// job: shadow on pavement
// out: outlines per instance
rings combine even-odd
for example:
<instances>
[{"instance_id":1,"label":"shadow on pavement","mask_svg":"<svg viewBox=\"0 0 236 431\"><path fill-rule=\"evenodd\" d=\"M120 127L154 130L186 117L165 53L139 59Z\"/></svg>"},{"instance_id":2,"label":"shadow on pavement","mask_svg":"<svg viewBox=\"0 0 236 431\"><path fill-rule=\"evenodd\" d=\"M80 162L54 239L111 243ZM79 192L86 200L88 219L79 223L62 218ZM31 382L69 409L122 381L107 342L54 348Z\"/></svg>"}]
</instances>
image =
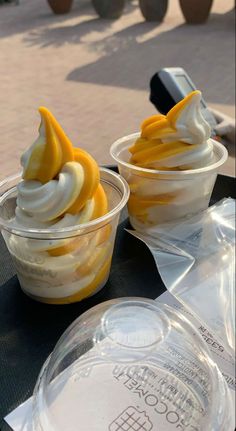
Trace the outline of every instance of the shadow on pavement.
<instances>
[{"instance_id":1,"label":"shadow on pavement","mask_svg":"<svg viewBox=\"0 0 236 431\"><path fill-rule=\"evenodd\" d=\"M77 43L80 39L80 31L86 33L85 29L80 29L75 26L69 26L62 29L62 26L51 28L49 26L56 24L60 25L72 19L85 15L94 16L95 25L98 29L98 31L102 31L114 21L112 20L104 20L99 18L94 9L90 0L81 0L73 1L72 8L69 13L61 15L55 15L51 10L46 0L42 0L42 6L39 12L37 5L34 5L34 1L25 0L21 0L19 5L12 4L1 6L0 23L0 38L5 38L13 35L27 32L31 30L33 31L32 36L27 37L27 41L44 46L52 44L58 45L59 44L75 41ZM124 10L124 14L130 13L133 9L137 7L131 0L127 0L127 4ZM88 32L91 30L88 26Z\"/></svg>"},{"instance_id":2,"label":"shadow on pavement","mask_svg":"<svg viewBox=\"0 0 236 431\"><path fill-rule=\"evenodd\" d=\"M234 79L234 70L232 66L232 55L234 48L234 10L224 14L212 14L208 22L203 25L191 25L184 24L150 38L142 42L137 42L137 37L153 30L155 24L142 22L131 26L104 39L90 44L90 50L100 51L102 55L97 61L73 70L67 75L67 80L143 90L148 89L150 77L162 67L181 66L189 73L195 83L204 93L205 98L211 102L225 104L234 104L234 95L232 91L232 83Z\"/></svg>"},{"instance_id":3,"label":"shadow on pavement","mask_svg":"<svg viewBox=\"0 0 236 431\"><path fill-rule=\"evenodd\" d=\"M32 31L24 40L29 46L36 45L40 45L41 49L52 45L56 47L62 46L67 43L72 44L79 44L82 40L83 37L88 35L92 32L102 32L107 29L111 25L111 21L107 20L102 20L96 16L93 18L68 26L64 25L62 26L45 29L42 31Z\"/></svg>"}]
</instances>

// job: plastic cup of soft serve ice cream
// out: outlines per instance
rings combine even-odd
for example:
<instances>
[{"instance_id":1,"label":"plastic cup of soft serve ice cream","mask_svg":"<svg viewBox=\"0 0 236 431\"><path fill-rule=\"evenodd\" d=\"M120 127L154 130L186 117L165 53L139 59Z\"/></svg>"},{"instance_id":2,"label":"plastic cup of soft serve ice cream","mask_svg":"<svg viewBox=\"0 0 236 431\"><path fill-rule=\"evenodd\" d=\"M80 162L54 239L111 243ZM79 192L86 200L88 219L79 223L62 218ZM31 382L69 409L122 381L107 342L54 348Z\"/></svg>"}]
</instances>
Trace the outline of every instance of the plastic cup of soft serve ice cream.
<instances>
[{"instance_id":1,"label":"plastic cup of soft serve ice cream","mask_svg":"<svg viewBox=\"0 0 236 431\"><path fill-rule=\"evenodd\" d=\"M155 228L161 224L171 222L188 217L204 210L208 207L210 199L220 166L227 160L228 154L224 146L210 137L210 128L203 118L200 112L200 92L193 92L177 105L166 116L160 115L154 116L144 122L142 126L142 133L135 133L116 140L111 147L111 155L117 162L120 174L126 179L130 188L130 197L128 203L129 218L132 225L136 230L154 234Z\"/></svg>"},{"instance_id":2,"label":"plastic cup of soft serve ice cream","mask_svg":"<svg viewBox=\"0 0 236 431\"><path fill-rule=\"evenodd\" d=\"M227 151L223 145L212 139L210 140L214 149L215 163L208 166L195 169L179 171L167 171L147 169L132 165L128 162L130 155L128 149L141 134L135 133L117 140L113 145L110 152L118 164L120 174L125 178L129 185L130 189L130 197L128 203L128 208L130 220L133 227L138 230L144 230L151 229L163 223L172 222L180 218L187 217L206 209L208 206L219 168L227 160Z\"/></svg>"},{"instance_id":3,"label":"plastic cup of soft serve ice cream","mask_svg":"<svg viewBox=\"0 0 236 431\"><path fill-rule=\"evenodd\" d=\"M58 122L46 108L40 107L41 121L38 138L21 156L22 173L6 179L0 185L0 226L9 251L13 259L22 290L31 297L42 302L60 304L76 302L94 294L103 287L108 279L113 251L115 236L120 213L127 202L129 195L129 188L125 180L115 173L106 169L100 169L95 161L86 151L73 146Z\"/></svg>"},{"instance_id":4,"label":"plastic cup of soft serve ice cream","mask_svg":"<svg viewBox=\"0 0 236 431\"><path fill-rule=\"evenodd\" d=\"M104 287L109 275L115 237L120 214L128 199L129 191L127 183L117 174L107 169L100 168L100 180L107 197L109 210L107 214L89 222L62 228L54 228L40 229L15 226L11 222L15 215L17 192L17 186L22 178L20 174L8 178L0 184L0 223L6 244L14 262L17 274L22 290L31 297L42 302L56 304L65 304L79 301L94 294Z\"/></svg>"}]
</instances>

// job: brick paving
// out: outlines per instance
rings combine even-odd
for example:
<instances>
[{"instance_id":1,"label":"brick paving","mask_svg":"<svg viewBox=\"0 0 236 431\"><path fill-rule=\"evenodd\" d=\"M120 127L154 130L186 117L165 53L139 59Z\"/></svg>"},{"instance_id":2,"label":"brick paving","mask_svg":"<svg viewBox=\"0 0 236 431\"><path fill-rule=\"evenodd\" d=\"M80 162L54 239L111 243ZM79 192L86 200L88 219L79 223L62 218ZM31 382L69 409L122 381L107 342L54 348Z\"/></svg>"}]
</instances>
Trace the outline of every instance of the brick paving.
<instances>
[{"instance_id":1,"label":"brick paving","mask_svg":"<svg viewBox=\"0 0 236 431\"><path fill-rule=\"evenodd\" d=\"M74 0L73 9L68 15L56 16L52 14L46 2L42 0L20 0L20 5L7 4L0 7L0 62L1 66L0 97L1 110L0 121L0 179L19 170L19 155L36 137L39 123L38 106L44 105L51 109L66 131L75 145L79 145L90 151L100 164L110 163L109 148L112 142L122 135L136 131L144 118L156 112L149 101L149 80L153 73L162 67L173 66L182 66L189 72L210 105L232 116L234 115L234 21L234 0L215 0L210 18L207 24L194 26L185 25L177 0L170 0L168 12L162 24L144 22L136 1L127 0L127 5L123 15L119 20L113 21L99 19L88 0ZM232 175L234 171L234 160L233 155L222 171Z\"/></svg>"}]
</instances>

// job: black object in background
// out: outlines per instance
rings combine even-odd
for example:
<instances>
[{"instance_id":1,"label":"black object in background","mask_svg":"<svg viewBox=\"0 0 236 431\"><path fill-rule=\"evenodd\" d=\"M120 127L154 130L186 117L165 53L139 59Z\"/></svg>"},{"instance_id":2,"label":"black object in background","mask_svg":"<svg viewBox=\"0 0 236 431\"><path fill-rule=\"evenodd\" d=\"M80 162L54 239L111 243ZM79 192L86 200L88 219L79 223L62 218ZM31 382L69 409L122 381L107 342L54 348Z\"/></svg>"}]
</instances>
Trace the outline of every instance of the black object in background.
<instances>
[{"instance_id":1,"label":"black object in background","mask_svg":"<svg viewBox=\"0 0 236 431\"><path fill-rule=\"evenodd\" d=\"M150 96L149 98L151 102L161 114L167 114L167 113L175 104L175 102L173 98L170 94L165 86L164 86L157 72L156 74L154 74L150 81Z\"/></svg>"}]
</instances>

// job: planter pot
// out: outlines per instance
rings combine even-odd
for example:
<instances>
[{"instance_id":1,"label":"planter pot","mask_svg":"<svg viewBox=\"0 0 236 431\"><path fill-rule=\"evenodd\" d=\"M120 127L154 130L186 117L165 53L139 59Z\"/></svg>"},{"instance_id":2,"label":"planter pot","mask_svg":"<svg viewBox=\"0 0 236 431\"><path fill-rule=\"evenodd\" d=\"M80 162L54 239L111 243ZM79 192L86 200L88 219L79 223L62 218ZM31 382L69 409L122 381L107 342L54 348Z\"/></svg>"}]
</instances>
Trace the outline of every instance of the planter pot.
<instances>
[{"instance_id":1,"label":"planter pot","mask_svg":"<svg viewBox=\"0 0 236 431\"><path fill-rule=\"evenodd\" d=\"M125 4L125 0L92 0L92 3L97 13L101 18L110 19L118 19L122 14Z\"/></svg>"},{"instance_id":2,"label":"planter pot","mask_svg":"<svg viewBox=\"0 0 236 431\"><path fill-rule=\"evenodd\" d=\"M69 12L71 8L73 0L47 0L49 5L54 13L57 14L64 14Z\"/></svg>"},{"instance_id":3,"label":"planter pot","mask_svg":"<svg viewBox=\"0 0 236 431\"><path fill-rule=\"evenodd\" d=\"M183 14L187 23L192 24L200 24L206 22L210 13L211 8L213 1L214 0L179 0L181 9L182 9Z\"/></svg>"},{"instance_id":4,"label":"planter pot","mask_svg":"<svg viewBox=\"0 0 236 431\"><path fill-rule=\"evenodd\" d=\"M142 14L147 21L157 21L161 22L166 14L168 5L168 0L139 0L139 6L142 13Z\"/></svg>"}]
</instances>

